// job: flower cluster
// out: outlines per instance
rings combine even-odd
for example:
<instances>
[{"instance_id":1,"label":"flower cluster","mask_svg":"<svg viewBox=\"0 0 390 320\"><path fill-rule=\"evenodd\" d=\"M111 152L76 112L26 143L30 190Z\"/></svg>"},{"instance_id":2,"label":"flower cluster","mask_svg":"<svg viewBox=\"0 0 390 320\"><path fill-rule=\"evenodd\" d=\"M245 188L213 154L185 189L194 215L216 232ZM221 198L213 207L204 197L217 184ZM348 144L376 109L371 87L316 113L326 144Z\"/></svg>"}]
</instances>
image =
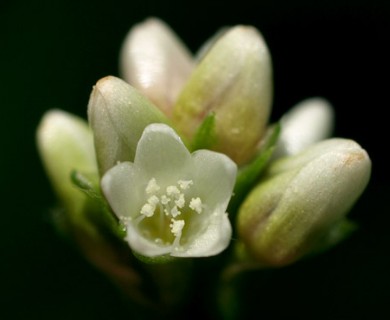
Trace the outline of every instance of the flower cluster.
<instances>
[{"instance_id":1,"label":"flower cluster","mask_svg":"<svg viewBox=\"0 0 390 320\"><path fill-rule=\"evenodd\" d=\"M319 98L307 99L296 106L276 123L269 123L272 101L272 65L269 51L261 34L254 27L238 26L225 29L208 41L194 58L168 26L158 19L152 18L132 28L121 49L121 77L107 76L96 83L91 94L88 107L88 122L59 110L48 111L38 129L38 147L48 174L66 212L67 225L79 239L86 235L99 246L107 242L107 234L125 242L137 258L158 263L170 259L214 256L228 248L234 232L236 250L229 250L233 263L248 261L263 267L282 266L292 263L309 254L333 245L345 237L352 225L345 216L366 187L370 177L371 162L365 150L351 139L330 139L333 122L333 109L326 100Z\"/></svg>"}]
</instances>

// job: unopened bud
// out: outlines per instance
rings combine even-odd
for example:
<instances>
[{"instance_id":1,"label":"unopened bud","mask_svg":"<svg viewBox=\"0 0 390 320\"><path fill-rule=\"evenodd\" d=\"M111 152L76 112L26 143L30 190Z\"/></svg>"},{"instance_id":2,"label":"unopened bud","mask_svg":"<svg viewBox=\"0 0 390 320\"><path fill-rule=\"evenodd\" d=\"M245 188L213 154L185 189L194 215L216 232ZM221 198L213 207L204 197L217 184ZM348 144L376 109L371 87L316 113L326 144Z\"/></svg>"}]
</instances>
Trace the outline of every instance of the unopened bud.
<instances>
[{"instance_id":1,"label":"unopened bud","mask_svg":"<svg viewBox=\"0 0 390 320\"><path fill-rule=\"evenodd\" d=\"M91 94L88 107L88 118L93 131L97 160L101 175L119 162L124 161L133 161L137 144L146 126L152 123L163 123L168 122L162 112L155 107L152 103L134 88L122 80L112 76L108 76L98 81Z\"/></svg>"},{"instance_id":2,"label":"unopened bud","mask_svg":"<svg viewBox=\"0 0 390 320\"><path fill-rule=\"evenodd\" d=\"M239 164L245 163L253 156L256 150L256 146L263 134L269 117L272 97L271 60L268 49L262 37L256 29L246 26L238 26L231 29L218 39L199 63L178 99L174 112L174 120L178 127L187 137L192 138L202 122L210 112L215 112L215 120L216 142L212 149L226 154Z\"/></svg>"},{"instance_id":3,"label":"unopened bud","mask_svg":"<svg viewBox=\"0 0 390 320\"><path fill-rule=\"evenodd\" d=\"M322 246L321 240L325 239L340 222L364 190L369 180L371 168L371 162L365 150L352 140L340 139L331 139L317 143L298 155L281 159L273 164L263 182L251 192L241 207L238 216L238 228L240 236L250 253L262 264L274 266L279 266L291 263Z\"/></svg>"},{"instance_id":4,"label":"unopened bud","mask_svg":"<svg viewBox=\"0 0 390 320\"><path fill-rule=\"evenodd\" d=\"M326 139L330 137L333 129L334 114L333 109L329 102L321 98L310 98L299 103L283 116L281 120L281 131L273 158L278 158L284 156L288 156L296 154L302 151L311 145L319 141Z\"/></svg>"},{"instance_id":5,"label":"unopened bud","mask_svg":"<svg viewBox=\"0 0 390 320\"><path fill-rule=\"evenodd\" d=\"M165 23L158 19L154 18L150 18L144 22L135 26L131 29L124 42L121 52L121 72L125 80L145 95L168 116L171 114L173 106L181 89L191 73L193 66L193 62L191 54L181 41Z\"/></svg>"},{"instance_id":6,"label":"unopened bud","mask_svg":"<svg viewBox=\"0 0 390 320\"><path fill-rule=\"evenodd\" d=\"M84 120L75 116L59 110L51 110L46 113L41 121L37 131L37 139L38 149L48 175L55 190L60 200L72 217L76 219L85 204L86 197L71 181L71 172L75 170L97 176L97 170L93 145L92 134L88 125Z\"/></svg>"}]
</instances>

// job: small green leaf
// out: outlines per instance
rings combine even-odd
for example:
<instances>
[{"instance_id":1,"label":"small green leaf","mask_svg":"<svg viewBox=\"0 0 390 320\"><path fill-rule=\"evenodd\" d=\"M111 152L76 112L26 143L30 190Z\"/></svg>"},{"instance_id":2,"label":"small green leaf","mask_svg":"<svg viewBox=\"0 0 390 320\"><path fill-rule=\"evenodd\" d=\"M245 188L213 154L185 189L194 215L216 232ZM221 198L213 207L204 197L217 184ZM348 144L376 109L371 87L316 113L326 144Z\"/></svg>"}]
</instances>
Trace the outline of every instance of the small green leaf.
<instances>
[{"instance_id":1,"label":"small green leaf","mask_svg":"<svg viewBox=\"0 0 390 320\"><path fill-rule=\"evenodd\" d=\"M100 191L98 189L95 177L87 174L85 173L80 173L79 171L73 170L71 173L71 179L72 183L88 195L90 198L102 200L101 197Z\"/></svg>"},{"instance_id":2,"label":"small green leaf","mask_svg":"<svg viewBox=\"0 0 390 320\"><path fill-rule=\"evenodd\" d=\"M126 234L125 228L115 217L108 205L100 190L99 184L93 180L96 180L95 176L91 176L87 174L82 173L78 171L74 170L71 174L71 179L72 183L87 195L91 201L90 206L86 211L87 218L89 218L93 224L95 224L106 229L115 235L121 238L124 238Z\"/></svg>"},{"instance_id":3,"label":"small green leaf","mask_svg":"<svg viewBox=\"0 0 390 320\"><path fill-rule=\"evenodd\" d=\"M239 170L234 190L234 195L229 205L228 212L235 214L238 208L246 194L251 190L258 180L262 172L263 172L271 157L275 148L281 129L280 123L276 123L269 131L268 135L265 137L263 145L260 151L253 161Z\"/></svg>"},{"instance_id":4,"label":"small green leaf","mask_svg":"<svg viewBox=\"0 0 390 320\"><path fill-rule=\"evenodd\" d=\"M214 144L216 143L215 122L215 113L211 111L205 118L197 130L192 142L192 150L194 151L200 149L211 149Z\"/></svg>"}]
</instances>

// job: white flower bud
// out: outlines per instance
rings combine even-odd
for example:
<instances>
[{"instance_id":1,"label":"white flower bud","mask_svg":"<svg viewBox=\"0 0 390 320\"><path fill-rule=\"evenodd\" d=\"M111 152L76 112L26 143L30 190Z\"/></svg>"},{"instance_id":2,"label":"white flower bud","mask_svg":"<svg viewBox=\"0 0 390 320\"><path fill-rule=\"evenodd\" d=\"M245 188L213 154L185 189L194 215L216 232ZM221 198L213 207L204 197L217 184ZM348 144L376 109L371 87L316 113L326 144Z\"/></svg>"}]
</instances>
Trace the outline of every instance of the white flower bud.
<instances>
[{"instance_id":1,"label":"white flower bud","mask_svg":"<svg viewBox=\"0 0 390 320\"><path fill-rule=\"evenodd\" d=\"M141 94L127 83L120 79L112 76L108 76L98 81L91 94L88 107L88 118L93 131L96 155L100 173L102 174L115 165L120 161L133 161L137 144L146 126L151 123L163 123L168 121L164 115L149 101Z\"/></svg>"},{"instance_id":2,"label":"white flower bud","mask_svg":"<svg viewBox=\"0 0 390 320\"><path fill-rule=\"evenodd\" d=\"M318 247L320 240L331 232L333 227L340 222L364 190L369 180L371 169L371 162L366 152L355 141L343 139L332 139L317 143L303 152L295 156L283 158L272 165L269 172L264 181L253 190L241 206L238 217L238 229L241 237L250 252L262 263L268 265L283 265L293 262Z\"/></svg>"},{"instance_id":3,"label":"white flower bud","mask_svg":"<svg viewBox=\"0 0 390 320\"><path fill-rule=\"evenodd\" d=\"M245 163L253 156L256 150L256 146L263 134L266 127L270 111L272 98L271 59L268 49L260 33L254 28L246 26L238 26L232 28L219 38L196 67L179 97L174 110L174 120L178 127L187 137L192 138L205 117L211 112L215 112L216 143L212 149L226 154L239 164Z\"/></svg>"},{"instance_id":4,"label":"white flower bud","mask_svg":"<svg viewBox=\"0 0 390 320\"><path fill-rule=\"evenodd\" d=\"M55 190L59 198L73 218L77 219L76 215L82 210L87 196L75 187L71 181L71 174L73 170L79 171L97 176L97 170L92 135L87 123L80 118L60 110L51 110L46 113L42 119L37 131L37 139L38 149L48 175Z\"/></svg>"},{"instance_id":5,"label":"white flower bud","mask_svg":"<svg viewBox=\"0 0 390 320\"><path fill-rule=\"evenodd\" d=\"M121 68L121 74L126 81L139 90L167 115L170 115L174 104L180 91L187 80L193 68L193 62L191 54L181 41L165 23L158 19L154 18L150 18L144 22L133 27L128 34L124 41L120 56Z\"/></svg>"},{"instance_id":6,"label":"white flower bud","mask_svg":"<svg viewBox=\"0 0 390 320\"><path fill-rule=\"evenodd\" d=\"M334 115L333 109L329 102L321 98L311 98L303 101L298 104L282 117L281 122L281 131L273 158L297 154L316 142L323 140L330 137L333 129Z\"/></svg>"}]
</instances>

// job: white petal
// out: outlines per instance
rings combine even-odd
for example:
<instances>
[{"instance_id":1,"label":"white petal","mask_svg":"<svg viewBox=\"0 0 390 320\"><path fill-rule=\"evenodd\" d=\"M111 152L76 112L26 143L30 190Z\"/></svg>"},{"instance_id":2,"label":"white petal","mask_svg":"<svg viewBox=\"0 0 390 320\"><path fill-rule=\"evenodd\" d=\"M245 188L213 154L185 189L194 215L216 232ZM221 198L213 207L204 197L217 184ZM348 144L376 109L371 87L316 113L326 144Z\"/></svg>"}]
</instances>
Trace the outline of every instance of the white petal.
<instances>
[{"instance_id":1,"label":"white petal","mask_svg":"<svg viewBox=\"0 0 390 320\"><path fill-rule=\"evenodd\" d=\"M236 178L237 166L230 158L223 154L207 150L200 150L192 153L192 163L193 167L192 172L194 183L192 191L200 197L203 203L207 203L208 208L213 211L219 205L224 212L231 197Z\"/></svg>"},{"instance_id":2,"label":"white petal","mask_svg":"<svg viewBox=\"0 0 390 320\"><path fill-rule=\"evenodd\" d=\"M281 122L282 129L275 152L275 157L279 157L296 154L313 144L329 137L333 129L334 114L332 106L325 100L321 98L312 98L303 101L291 109L287 114L282 117Z\"/></svg>"},{"instance_id":3,"label":"white petal","mask_svg":"<svg viewBox=\"0 0 390 320\"><path fill-rule=\"evenodd\" d=\"M121 52L121 72L125 80L142 92L162 110L169 115L171 108L177 97L183 85L191 73L193 65L191 54L174 33L163 21L153 18L151 18L140 24L135 26L129 33L124 42Z\"/></svg>"},{"instance_id":4,"label":"white petal","mask_svg":"<svg viewBox=\"0 0 390 320\"><path fill-rule=\"evenodd\" d=\"M231 238L232 232L232 228L229 220L226 213L215 213L210 216L210 218L204 221L205 229L200 234L193 238L193 241L187 245L184 251L174 251L170 254L173 256L180 257L205 257L214 255L218 254L228 247Z\"/></svg>"},{"instance_id":5,"label":"white petal","mask_svg":"<svg viewBox=\"0 0 390 320\"><path fill-rule=\"evenodd\" d=\"M128 217L134 217L138 215L140 207L145 202L144 194L144 190L142 189L143 181L140 180L133 164L129 162L124 162L115 166L106 172L101 181L101 186L104 194L114 212L119 218Z\"/></svg>"},{"instance_id":6,"label":"white petal","mask_svg":"<svg viewBox=\"0 0 390 320\"><path fill-rule=\"evenodd\" d=\"M136 228L129 222L127 225L127 232L126 239L132 249L133 250L144 256L150 257L154 257L164 255L170 253L172 249L170 246L166 246L160 245L146 238L139 234L139 230Z\"/></svg>"},{"instance_id":7,"label":"white petal","mask_svg":"<svg viewBox=\"0 0 390 320\"><path fill-rule=\"evenodd\" d=\"M144 131L142 136L139 141L136 152L135 160L135 164L143 173L147 174L149 178L155 178L159 184L164 180L169 184L178 182L176 180L183 178L183 174L190 163L190 153L174 130L168 126L163 124L150 124Z\"/></svg>"}]
</instances>

